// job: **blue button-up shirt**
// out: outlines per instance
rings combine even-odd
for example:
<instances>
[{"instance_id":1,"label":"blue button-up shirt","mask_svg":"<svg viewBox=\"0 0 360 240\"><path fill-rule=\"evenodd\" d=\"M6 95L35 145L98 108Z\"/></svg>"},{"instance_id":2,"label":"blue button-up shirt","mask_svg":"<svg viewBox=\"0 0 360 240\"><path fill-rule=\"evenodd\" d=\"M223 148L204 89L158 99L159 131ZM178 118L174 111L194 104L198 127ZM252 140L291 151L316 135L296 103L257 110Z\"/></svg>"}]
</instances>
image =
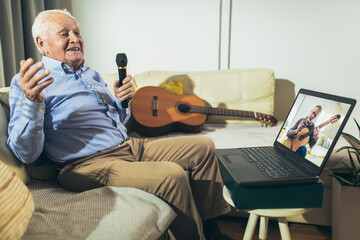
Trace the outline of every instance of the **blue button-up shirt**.
<instances>
[{"instance_id":1,"label":"blue button-up shirt","mask_svg":"<svg viewBox=\"0 0 360 240\"><path fill-rule=\"evenodd\" d=\"M44 69L50 69L50 77L54 77L54 82L42 91L46 99L44 103L32 102L25 97L19 84L19 74L15 75L11 82L9 101L11 111L10 116L8 146L13 153L23 162L30 163L36 160L43 151L55 162L65 162L72 159L88 156L102 150L114 147L122 143L127 137L127 132L124 125L128 120L130 116L129 108L122 109L120 101L112 96L105 83L98 73L88 67L83 66L74 73L65 63L43 56Z\"/></svg>"}]
</instances>

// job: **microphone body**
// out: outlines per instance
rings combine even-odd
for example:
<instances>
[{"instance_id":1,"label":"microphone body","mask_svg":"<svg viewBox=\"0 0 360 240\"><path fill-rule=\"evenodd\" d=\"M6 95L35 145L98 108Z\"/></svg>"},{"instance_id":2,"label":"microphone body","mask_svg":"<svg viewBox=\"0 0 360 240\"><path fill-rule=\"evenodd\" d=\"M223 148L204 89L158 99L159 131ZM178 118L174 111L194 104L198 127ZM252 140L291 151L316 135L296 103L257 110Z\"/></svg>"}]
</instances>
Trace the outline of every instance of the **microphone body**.
<instances>
[{"instance_id":1,"label":"microphone body","mask_svg":"<svg viewBox=\"0 0 360 240\"><path fill-rule=\"evenodd\" d=\"M125 53L118 53L116 57L116 61L118 68L119 83L118 83L117 87L119 87L123 85L122 81L126 78L127 74L126 70L127 68L127 58ZM121 102L122 106L122 108L128 108L128 102L129 101L125 100Z\"/></svg>"}]
</instances>

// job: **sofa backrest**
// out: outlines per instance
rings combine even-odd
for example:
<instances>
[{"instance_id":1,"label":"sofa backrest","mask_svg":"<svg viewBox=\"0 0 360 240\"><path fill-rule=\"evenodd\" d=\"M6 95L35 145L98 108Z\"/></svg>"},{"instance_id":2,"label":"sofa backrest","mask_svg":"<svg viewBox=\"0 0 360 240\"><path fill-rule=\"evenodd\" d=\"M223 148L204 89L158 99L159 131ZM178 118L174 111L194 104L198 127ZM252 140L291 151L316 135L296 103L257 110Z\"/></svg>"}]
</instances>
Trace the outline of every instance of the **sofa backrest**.
<instances>
[{"instance_id":1,"label":"sofa backrest","mask_svg":"<svg viewBox=\"0 0 360 240\"><path fill-rule=\"evenodd\" d=\"M9 87L4 88L0 88L0 160L5 163L8 167L14 171L17 175L24 183L29 183L30 179L25 168L25 165L18 160L8 149L6 144L8 137L8 124L10 116L10 111L8 99L9 95Z\"/></svg>"},{"instance_id":2,"label":"sofa backrest","mask_svg":"<svg viewBox=\"0 0 360 240\"><path fill-rule=\"evenodd\" d=\"M273 70L261 68L262 69L247 69L229 70L211 71L189 72L151 71L139 74L133 76L135 83L138 88L146 86L159 86L176 81L181 81L184 88L184 94L193 94L198 96L211 106L216 108L220 107L223 108L239 110L260 112L265 114L274 115L275 89L275 78ZM112 84L114 80L118 78L117 74L103 76L109 87L112 93ZM249 123L239 119L226 117L226 123L240 124ZM208 122L224 122L224 118L214 117L209 117Z\"/></svg>"}]
</instances>

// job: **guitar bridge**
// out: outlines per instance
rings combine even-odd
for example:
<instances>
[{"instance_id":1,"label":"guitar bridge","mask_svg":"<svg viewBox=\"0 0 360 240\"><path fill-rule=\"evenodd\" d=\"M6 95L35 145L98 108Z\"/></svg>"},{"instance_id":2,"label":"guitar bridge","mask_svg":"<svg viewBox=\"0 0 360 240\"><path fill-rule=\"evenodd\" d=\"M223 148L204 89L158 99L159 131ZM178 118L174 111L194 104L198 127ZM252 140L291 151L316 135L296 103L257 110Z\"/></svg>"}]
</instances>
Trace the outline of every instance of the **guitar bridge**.
<instances>
[{"instance_id":1,"label":"guitar bridge","mask_svg":"<svg viewBox=\"0 0 360 240\"><path fill-rule=\"evenodd\" d=\"M157 116L158 114L158 96L153 96L152 105L152 114L153 116Z\"/></svg>"}]
</instances>

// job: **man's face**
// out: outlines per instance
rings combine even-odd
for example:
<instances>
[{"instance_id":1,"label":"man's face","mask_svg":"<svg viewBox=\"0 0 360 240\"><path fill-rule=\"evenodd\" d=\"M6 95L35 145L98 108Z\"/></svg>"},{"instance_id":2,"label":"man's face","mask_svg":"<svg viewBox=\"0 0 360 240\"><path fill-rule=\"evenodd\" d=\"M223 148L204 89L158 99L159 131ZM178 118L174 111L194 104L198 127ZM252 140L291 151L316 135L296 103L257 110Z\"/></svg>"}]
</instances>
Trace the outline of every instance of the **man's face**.
<instances>
[{"instance_id":1,"label":"man's face","mask_svg":"<svg viewBox=\"0 0 360 240\"><path fill-rule=\"evenodd\" d=\"M312 109L308 117L306 123L307 121L307 124L314 120L318 115L319 113L319 108L315 107L316 108Z\"/></svg>"},{"instance_id":2,"label":"man's face","mask_svg":"<svg viewBox=\"0 0 360 240\"><path fill-rule=\"evenodd\" d=\"M82 37L80 33L80 29L75 20L68 16L64 14L54 14L47 18L45 33L45 38L37 41L45 56L61 61L65 63L75 71L79 66L82 62L84 58L84 42Z\"/></svg>"}]
</instances>

